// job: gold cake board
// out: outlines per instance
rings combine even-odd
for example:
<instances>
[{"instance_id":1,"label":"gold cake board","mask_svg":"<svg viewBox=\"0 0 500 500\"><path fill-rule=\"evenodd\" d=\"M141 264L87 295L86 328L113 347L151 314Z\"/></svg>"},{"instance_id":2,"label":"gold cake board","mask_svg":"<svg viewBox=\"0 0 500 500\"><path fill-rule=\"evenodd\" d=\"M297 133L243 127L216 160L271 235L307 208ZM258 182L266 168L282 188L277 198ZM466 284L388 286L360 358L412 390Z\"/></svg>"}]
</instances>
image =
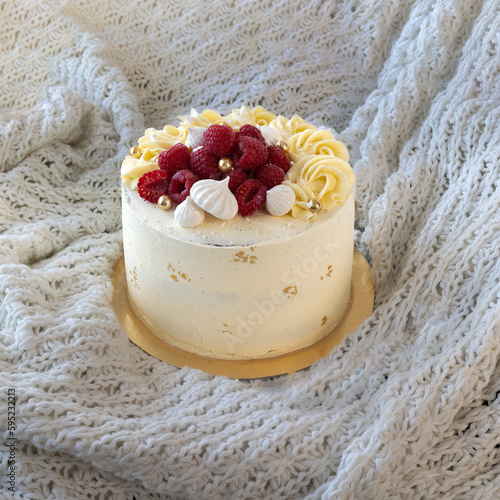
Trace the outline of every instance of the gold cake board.
<instances>
[{"instance_id":1,"label":"gold cake board","mask_svg":"<svg viewBox=\"0 0 500 500\"><path fill-rule=\"evenodd\" d=\"M132 310L127 293L127 281L123 255L116 264L112 276L114 294L111 303L118 319L131 341L153 356L179 368L186 366L202 370L213 375L222 375L232 378L253 379L291 373L310 366L319 359L324 357L350 333L356 329L372 313L374 298L374 289L370 266L358 249L354 247L353 273L350 302L342 320L333 331L312 345L289 353L269 358L246 360L231 360L210 358L185 351L166 342L153 334L139 319Z\"/></svg>"}]
</instances>

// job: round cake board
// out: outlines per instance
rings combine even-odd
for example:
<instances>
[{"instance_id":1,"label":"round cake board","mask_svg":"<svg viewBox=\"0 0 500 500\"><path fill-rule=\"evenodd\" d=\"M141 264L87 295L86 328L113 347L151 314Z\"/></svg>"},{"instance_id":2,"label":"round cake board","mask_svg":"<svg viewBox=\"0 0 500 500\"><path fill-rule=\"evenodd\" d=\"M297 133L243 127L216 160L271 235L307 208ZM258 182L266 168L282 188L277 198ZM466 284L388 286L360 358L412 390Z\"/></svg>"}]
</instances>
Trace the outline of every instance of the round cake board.
<instances>
[{"instance_id":1,"label":"round cake board","mask_svg":"<svg viewBox=\"0 0 500 500\"><path fill-rule=\"evenodd\" d=\"M246 360L231 360L210 358L185 351L166 342L153 334L134 313L128 299L127 288L127 281L123 255L116 264L112 276L114 293L111 304L120 323L131 341L153 356L179 368L187 366L202 370L213 375L223 375L231 378L252 379L287 374L311 366L315 361L328 355L349 333L353 331L372 313L374 298L374 288L370 266L359 250L354 248L353 270L350 302L342 320L329 334L310 346L285 354L269 358Z\"/></svg>"}]
</instances>

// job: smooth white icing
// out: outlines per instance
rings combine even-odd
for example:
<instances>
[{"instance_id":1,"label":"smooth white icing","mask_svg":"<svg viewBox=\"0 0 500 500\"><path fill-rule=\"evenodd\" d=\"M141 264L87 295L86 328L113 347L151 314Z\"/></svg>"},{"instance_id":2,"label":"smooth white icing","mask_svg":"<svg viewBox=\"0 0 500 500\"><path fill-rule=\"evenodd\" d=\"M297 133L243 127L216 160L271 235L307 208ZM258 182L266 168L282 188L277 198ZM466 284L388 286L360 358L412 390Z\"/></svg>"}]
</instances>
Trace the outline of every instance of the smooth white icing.
<instances>
[{"instance_id":1,"label":"smooth white icing","mask_svg":"<svg viewBox=\"0 0 500 500\"><path fill-rule=\"evenodd\" d=\"M354 194L352 190L344 205L320 213L314 222L301 221L288 216L274 217L261 210L246 219L238 215L229 221L223 221L207 214L204 223L195 228L185 228L176 223L173 210L164 212L155 205L142 200L137 193L123 186L123 233L125 261L130 299L135 311L154 333L176 346L206 356L228 359L252 359L282 354L311 344L330 332L342 317L349 301L353 251Z\"/></svg>"}]
</instances>

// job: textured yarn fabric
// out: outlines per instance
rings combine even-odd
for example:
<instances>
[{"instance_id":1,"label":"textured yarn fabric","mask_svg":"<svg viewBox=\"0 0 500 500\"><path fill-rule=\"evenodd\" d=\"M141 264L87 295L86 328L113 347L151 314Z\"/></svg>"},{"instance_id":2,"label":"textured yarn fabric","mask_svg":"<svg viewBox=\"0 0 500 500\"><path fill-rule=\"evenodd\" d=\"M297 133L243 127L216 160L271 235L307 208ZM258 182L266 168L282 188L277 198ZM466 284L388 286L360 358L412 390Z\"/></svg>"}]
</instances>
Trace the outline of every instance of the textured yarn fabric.
<instances>
[{"instance_id":1,"label":"textured yarn fabric","mask_svg":"<svg viewBox=\"0 0 500 500\"><path fill-rule=\"evenodd\" d=\"M0 497L30 499L410 499L500 499L500 163L500 7L497 0L342 0L337 1L253 0L229 1L18 0L1 2L0 67ZM215 377L191 368L177 369L150 356L128 340L111 307L113 267L121 256L120 160L148 126L161 127L194 109L214 108L224 114L242 105L261 105L279 115L298 114L314 124L331 126L348 147L357 178L356 245L371 263L376 293L373 314L326 358L295 374L250 381ZM15 390L14 447L8 427L9 390ZM14 460L15 488L9 489L9 460Z\"/></svg>"}]
</instances>

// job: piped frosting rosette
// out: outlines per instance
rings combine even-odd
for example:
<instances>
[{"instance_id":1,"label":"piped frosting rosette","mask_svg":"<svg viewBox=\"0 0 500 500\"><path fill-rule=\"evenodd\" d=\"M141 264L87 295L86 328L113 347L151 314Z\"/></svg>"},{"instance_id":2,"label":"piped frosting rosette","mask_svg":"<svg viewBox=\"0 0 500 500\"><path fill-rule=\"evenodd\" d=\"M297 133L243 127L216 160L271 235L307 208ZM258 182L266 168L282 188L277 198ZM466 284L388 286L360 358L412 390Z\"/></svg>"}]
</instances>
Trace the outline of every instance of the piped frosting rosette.
<instances>
[{"instance_id":1,"label":"piped frosting rosette","mask_svg":"<svg viewBox=\"0 0 500 500\"><path fill-rule=\"evenodd\" d=\"M311 124L308 123L299 116L295 114L292 118L288 119L282 116L277 117L269 123L269 126L277 129L280 133L282 138L288 141L289 138L295 134L300 133L306 130L317 130L317 128Z\"/></svg>"},{"instance_id":2,"label":"piped frosting rosette","mask_svg":"<svg viewBox=\"0 0 500 500\"><path fill-rule=\"evenodd\" d=\"M240 107L242 108L233 109L231 114L227 118L227 123L234 128L239 128L246 124L257 126L269 126L270 123L277 118L274 114L266 110L262 106L258 106L252 110L244 106Z\"/></svg>"},{"instance_id":3,"label":"piped frosting rosette","mask_svg":"<svg viewBox=\"0 0 500 500\"><path fill-rule=\"evenodd\" d=\"M226 118L222 117L220 114L213 110L209 109L204 110L202 113L197 112L196 110L192 108L189 115L179 117L180 123L180 129L184 129L194 127L200 127L207 128L211 125L215 124L219 124L226 121Z\"/></svg>"},{"instance_id":4,"label":"piped frosting rosette","mask_svg":"<svg viewBox=\"0 0 500 500\"><path fill-rule=\"evenodd\" d=\"M347 162L349 158L348 150L343 143L335 139L333 135L330 131L325 129L320 130L306 129L293 135L288 139L289 149L289 154L292 160L296 161L305 156L318 155L328 155L337 157Z\"/></svg>"},{"instance_id":5,"label":"piped frosting rosette","mask_svg":"<svg viewBox=\"0 0 500 500\"><path fill-rule=\"evenodd\" d=\"M129 155L123 161L121 167L121 176L123 184L130 189L136 190L139 179L145 174L158 168L156 160L156 156L149 160L144 158L148 156L145 151L139 159Z\"/></svg>"},{"instance_id":6,"label":"piped frosting rosette","mask_svg":"<svg viewBox=\"0 0 500 500\"><path fill-rule=\"evenodd\" d=\"M141 176L158 168L157 159L160 153L179 142L185 142L187 138L187 131L173 126L165 126L163 130L159 130L152 128L148 128L143 136L138 141L140 153L139 158L131 155L126 156L121 165L121 175L124 185L131 189L136 189L138 181Z\"/></svg>"},{"instance_id":7,"label":"piped frosting rosette","mask_svg":"<svg viewBox=\"0 0 500 500\"><path fill-rule=\"evenodd\" d=\"M330 209L345 202L354 185L355 175L350 165L342 159L329 155L322 155L318 156L308 156L297 161L289 171L286 180L282 183L293 189L297 200L292 208L292 217L306 221L314 220L316 214L310 211L310 203L313 199L321 202L322 208L326 210Z\"/></svg>"},{"instance_id":8,"label":"piped frosting rosette","mask_svg":"<svg viewBox=\"0 0 500 500\"><path fill-rule=\"evenodd\" d=\"M170 125L166 125L162 130L151 128L146 129L144 136L140 138L138 142L141 150L145 152L148 151L150 159L158 156L160 152L169 148L176 143L185 141L187 137L187 130Z\"/></svg>"}]
</instances>

